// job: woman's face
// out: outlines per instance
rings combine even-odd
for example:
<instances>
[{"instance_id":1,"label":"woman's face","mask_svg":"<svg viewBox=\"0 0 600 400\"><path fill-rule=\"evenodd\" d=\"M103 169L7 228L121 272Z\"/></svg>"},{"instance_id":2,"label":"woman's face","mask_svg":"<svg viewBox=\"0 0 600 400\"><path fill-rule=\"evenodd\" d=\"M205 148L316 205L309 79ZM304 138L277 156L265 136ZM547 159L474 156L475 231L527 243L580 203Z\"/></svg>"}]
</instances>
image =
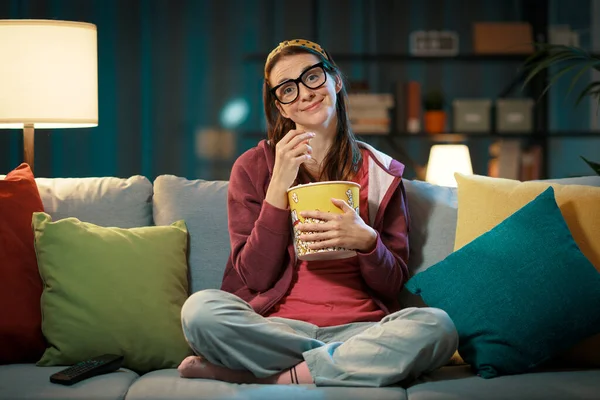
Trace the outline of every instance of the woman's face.
<instances>
[{"instance_id":1,"label":"woman's face","mask_svg":"<svg viewBox=\"0 0 600 400\"><path fill-rule=\"evenodd\" d=\"M317 128L330 125L331 121L336 121L336 95L342 88L341 80L327 73L326 80L323 85L315 89L310 89L302 83L298 83L298 98L289 104L283 104L276 102L277 106L283 117L290 119L300 126L310 128ZM269 84L272 88L288 80L298 78L311 67L320 62L319 58L313 54L301 53L282 57L272 68L269 78ZM315 75L309 76L305 75L305 81L309 83L319 78Z\"/></svg>"}]
</instances>

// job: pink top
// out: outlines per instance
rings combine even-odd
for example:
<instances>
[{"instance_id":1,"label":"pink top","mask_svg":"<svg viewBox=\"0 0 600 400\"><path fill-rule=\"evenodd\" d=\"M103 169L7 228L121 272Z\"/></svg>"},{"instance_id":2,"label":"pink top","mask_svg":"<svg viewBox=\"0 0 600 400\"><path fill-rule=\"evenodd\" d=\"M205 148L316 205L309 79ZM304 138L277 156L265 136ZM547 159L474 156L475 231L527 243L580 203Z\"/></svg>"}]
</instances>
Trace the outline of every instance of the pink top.
<instances>
[{"instance_id":1,"label":"pink top","mask_svg":"<svg viewBox=\"0 0 600 400\"><path fill-rule=\"evenodd\" d=\"M385 316L385 312L379 307L368 293L367 286L360 272L358 256L340 260L306 261L298 260L295 267L290 290L273 308L268 315L305 321L321 327L339 325L355 322L378 321ZM363 162L353 181L361 185L359 209L362 218L368 224L368 205L367 201L368 185L368 151L362 150Z\"/></svg>"}]
</instances>

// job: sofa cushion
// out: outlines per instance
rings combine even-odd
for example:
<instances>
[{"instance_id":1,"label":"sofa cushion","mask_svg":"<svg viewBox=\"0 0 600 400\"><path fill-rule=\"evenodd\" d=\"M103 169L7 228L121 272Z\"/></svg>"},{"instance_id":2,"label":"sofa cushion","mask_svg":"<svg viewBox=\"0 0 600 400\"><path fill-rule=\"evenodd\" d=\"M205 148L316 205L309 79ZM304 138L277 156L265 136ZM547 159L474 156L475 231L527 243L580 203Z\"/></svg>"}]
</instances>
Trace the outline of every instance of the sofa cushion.
<instances>
[{"instance_id":1,"label":"sofa cushion","mask_svg":"<svg viewBox=\"0 0 600 400\"><path fill-rule=\"evenodd\" d=\"M216 289L220 288L223 275L230 249L227 214L227 197L228 181L218 181L192 180L170 175L160 175L154 182L153 212L155 225L169 225L175 221L182 219L186 221L190 237L190 253L189 257L190 273L190 289L192 293L199 290L211 288Z\"/></svg>"},{"instance_id":2,"label":"sofa cushion","mask_svg":"<svg viewBox=\"0 0 600 400\"><path fill-rule=\"evenodd\" d=\"M600 188L591 186L600 186L600 177L582 177L558 179L551 181L527 182L473 175L469 176L457 174L459 206L455 248L459 248L495 226L551 185L554 189L557 203L575 241L583 253L600 272ZM580 343L559 356L563 362L573 365L600 367L600 334Z\"/></svg>"},{"instance_id":3,"label":"sofa cushion","mask_svg":"<svg viewBox=\"0 0 600 400\"><path fill-rule=\"evenodd\" d=\"M45 210L55 221L67 217L72 217L101 226L127 228L152 225L152 184L147 178L140 176L134 176L126 179L112 177L92 178L37 178L36 180Z\"/></svg>"},{"instance_id":4,"label":"sofa cushion","mask_svg":"<svg viewBox=\"0 0 600 400\"><path fill-rule=\"evenodd\" d=\"M33 364L14 364L12 365L0 366L0 399L13 400L31 400L35 399L46 400L124 400L129 387L138 377L136 373L123 368L114 372L87 379L70 386L54 384L48 380L51 375L66 367L40 367Z\"/></svg>"},{"instance_id":5,"label":"sofa cushion","mask_svg":"<svg viewBox=\"0 0 600 400\"><path fill-rule=\"evenodd\" d=\"M403 179L406 191L408 208L410 215L410 228L409 235L410 251L408 265L410 277L426 269L447 257L453 250L457 216L457 199L456 188L445 187L415 180ZM400 295L400 304L404 307L421 307L425 306L421 298L404 289Z\"/></svg>"},{"instance_id":6,"label":"sofa cushion","mask_svg":"<svg viewBox=\"0 0 600 400\"><path fill-rule=\"evenodd\" d=\"M453 253L444 260L412 278L406 285L408 290L421 296L427 305L440 308L447 312L456 325L459 335L459 351L464 360L473 366L483 378L489 378L501 375L523 373L547 361L559 352L600 331L600 309L594 306L600 303L600 274L578 248L554 198L554 189L550 187L540 195L492 229Z\"/></svg>"},{"instance_id":7,"label":"sofa cushion","mask_svg":"<svg viewBox=\"0 0 600 400\"><path fill-rule=\"evenodd\" d=\"M456 174L458 185L458 195L459 207L454 249L457 249L494 227L534 198L550 186L554 187L556 200L575 240L588 259L600 270L600 206L600 188L590 186L573 184L560 184L545 182L522 182L514 180L473 175Z\"/></svg>"},{"instance_id":8,"label":"sofa cushion","mask_svg":"<svg viewBox=\"0 0 600 400\"><path fill-rule=\"evenodd\" d=\"M583 176L579 177L559 178L553 179L549 179L534 181L532 182L555 183L565 185L582 185L589 186L600 187L600 176Z\"/></svg>"},{"instance_id":9,"label":"sofa cushion","mask_svg":"<svg viewBox=\"0 0 600 400\"><path fill-rule=\"evenodd\" d=\"M45 343L41 329L40 297L42 292L42 283L39 275L33 241L33 233L31 227L32 213L44 210L31 169L27 164L23 163L14 170L4 179L0 180L0 364L37 361L45 349Z\"/></svg>"},{"instance_id":10,"label":"sofa cushion","mask_svg":"<svg viewBox=\"0 0 600 400\"><path fill-rule=\"evenodd\" d=\"M388 400L403 400L407 399L405 390L400 387L368 388L326 387L318 387L314 385L282 385L232 384L213 380L180 378L176 370L160 370L144 375L133 383L127 395L127 400L162 400L166 399L189 400L237 399L242 400L283 400L287 399L302 400L363 400L367 399Z\"/></svg>"},{"instance_id":11,"label":"sofa cushion","mask_svg":"<svg viewBox=\"0 0 600 400\"><path fill-rule=\"evenodd\" d=\"M537 370L527 374L503 376L492 379L483 379L474 375L469 367L445 367L424 375L407 387L408 400L508 400L555 400L578 399L597 399L600 392L600 370Z\"/></svg>"},{"instance_id":12,"label":"sofa cushion","mask_svg":"<svg viewBox=\"0 0 600 400\"><path fill-rule=\"evenodd\" d=\"M49 345L38 364L42 366L67 365L106 353L125 355L123 366L141 373L160 368L176 367L190 352L180 325L180 311L188 293L186 256L187 248L187 232L183 220L166 227L144 227L127 229L102 227L73 218L68 218L53 222L47 213L34 213L33 223L38 264L44 287L41 299L42 315L42 329Z\"/></svg>"}]
</instances>

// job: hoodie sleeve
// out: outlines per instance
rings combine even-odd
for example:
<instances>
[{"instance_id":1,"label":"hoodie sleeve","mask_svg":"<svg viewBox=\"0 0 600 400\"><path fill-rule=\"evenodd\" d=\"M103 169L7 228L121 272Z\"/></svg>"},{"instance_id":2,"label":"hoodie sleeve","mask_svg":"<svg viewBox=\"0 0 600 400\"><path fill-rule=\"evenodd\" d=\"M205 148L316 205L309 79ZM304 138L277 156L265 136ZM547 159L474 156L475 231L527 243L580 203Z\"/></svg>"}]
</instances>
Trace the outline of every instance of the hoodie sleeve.
<instances>
[{"instance_id":1,"label":"hoodie sleeve","mask_svg":"<svg viewBox=\"0 0 600 400\"><path fill-rule=\"evenodd\" d=\"M247 152L246 157L242 156L237 160L232 169L228 192L228 222L233 266L243 282L249 289L258 292L263 292L272 287L277 280L287 262L287 247L289 242L290 228L290 219L289 210L278 208L264 201L266 193L259 189L269 177L266 166Z\"/></svg>"},{"instance_id":2,"label":"hoodie sleeve","mask_svg":"<svg viewBox=\"0 0 600 400\"><path fill-rule=\"evenodd\" d=\"M408 216L404 186L401 180L399 185L394 191L385 209L381 228L377 230L377 238L376 247L369 253L358 253L359 262L362 275L367 285L383 298L392 299L397 297L408 277L408 269L407 265L409 252L408 237Z\"/></svg>"}]
</instances>

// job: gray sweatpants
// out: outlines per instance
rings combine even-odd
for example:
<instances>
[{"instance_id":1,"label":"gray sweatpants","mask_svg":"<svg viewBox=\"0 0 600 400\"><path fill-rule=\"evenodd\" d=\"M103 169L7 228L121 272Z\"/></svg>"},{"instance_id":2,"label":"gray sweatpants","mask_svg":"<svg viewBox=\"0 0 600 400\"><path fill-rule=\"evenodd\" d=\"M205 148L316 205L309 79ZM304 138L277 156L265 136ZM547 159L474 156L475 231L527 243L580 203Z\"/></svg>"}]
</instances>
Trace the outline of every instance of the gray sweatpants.
<instances>
[{"instance_id":1,"label":"gray sweatpants","mask_svg":"<svg viewBox=\"0 0 600 400\"><path fill-rule=\"evenodd\" d=\"M264 317L255 312L249 304L236 296L220 290L208 289L196 293L189 297L182 309L182 322L184 335L193 350L214 364L237 370L249 370L257 377L267 377L278 373L306 360L316 385L380 387L413 379L425 372L434 370L446 364L457 348L458 337L454 324L444 311L434 308L408 308L386 316L379 322L363 322L323 328L301 321L276 317Z\"/></svg>"}]
</instances>

